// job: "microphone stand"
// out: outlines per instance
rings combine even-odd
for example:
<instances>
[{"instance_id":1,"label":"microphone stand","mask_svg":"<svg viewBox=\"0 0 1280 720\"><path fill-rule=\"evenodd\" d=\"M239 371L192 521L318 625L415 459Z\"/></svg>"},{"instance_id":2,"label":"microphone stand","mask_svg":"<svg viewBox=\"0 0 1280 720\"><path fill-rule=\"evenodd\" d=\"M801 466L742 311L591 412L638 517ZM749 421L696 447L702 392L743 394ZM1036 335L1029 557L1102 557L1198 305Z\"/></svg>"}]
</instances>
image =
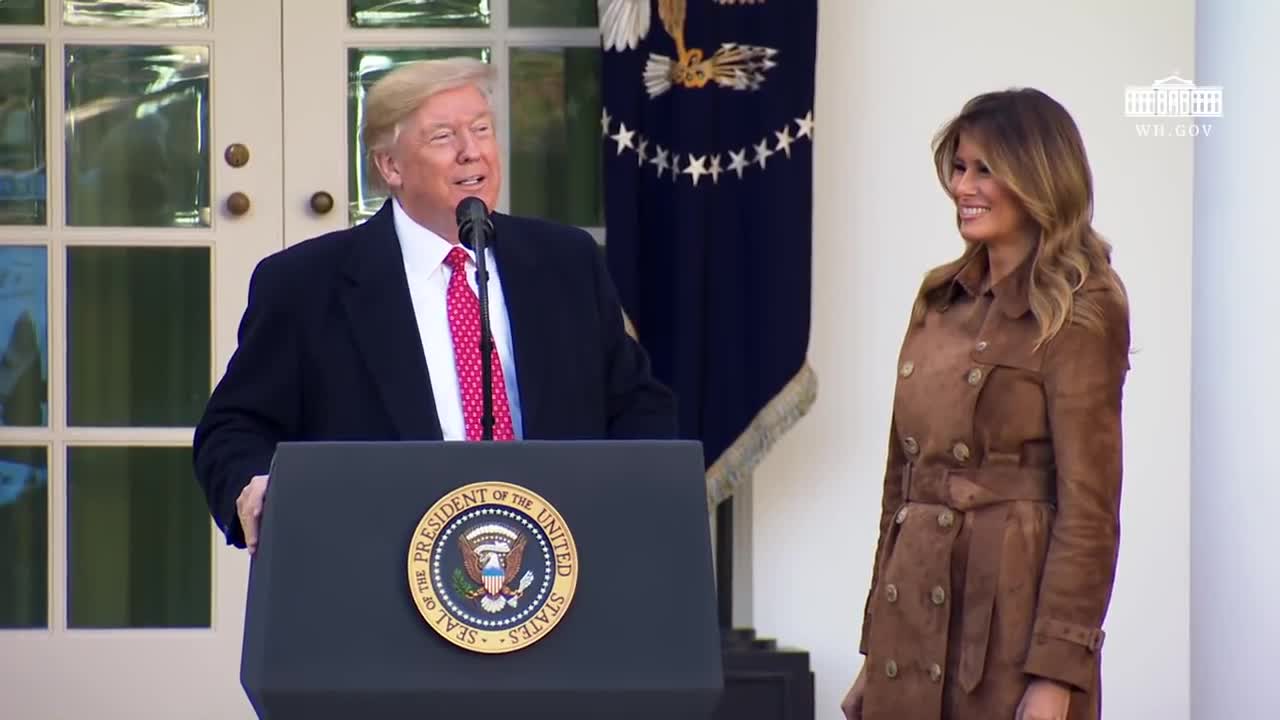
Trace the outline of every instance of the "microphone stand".
<instances>
[{"instance_id":1,"label":"microphone stand","mask_svg":"<svg viewBox=\"0 0 1280 720\"><path fill-rule=\"evenodd\" d=\"M480 341L482 394L483 398L481 424L483 441L492 441L494 424L493 405L492 355L493 343L490 322L489 300L487 284L488 274L486 264L487 228L472 222L471 229L474 250L476 255L476 279L480 312ZM488 223L486 218L480 222Z\"/></svg>"}]
</instances>

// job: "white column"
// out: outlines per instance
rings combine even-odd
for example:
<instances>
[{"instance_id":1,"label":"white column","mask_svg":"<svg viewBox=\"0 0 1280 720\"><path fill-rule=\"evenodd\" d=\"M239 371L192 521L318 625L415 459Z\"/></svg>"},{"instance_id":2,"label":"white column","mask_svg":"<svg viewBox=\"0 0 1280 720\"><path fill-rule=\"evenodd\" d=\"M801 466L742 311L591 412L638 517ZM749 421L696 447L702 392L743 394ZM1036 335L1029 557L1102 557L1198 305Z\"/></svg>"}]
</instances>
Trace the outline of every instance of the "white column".
<instances>
[{"instance_id":1,"label":"white column","mask_svg":"<svg viewBox=\"0 0 1280 720\"><path fill-rule=\"evenodd\" d=\"M1280 717L1280 569L1280 323L1280 224L1276 194L1280 187L1280 143L1276 136L1280 107L1280 48L1274 36L1280 29L1280 2L1201 0L1197 1L1197 84L1223 86L1223 117L1212 119L1212 134L1196 140L1195 165L1192 432L1192 653L1192 719ZM1161 588L1150 588L1151 602L1160 603Z\"/></svg>"}]
</instances>

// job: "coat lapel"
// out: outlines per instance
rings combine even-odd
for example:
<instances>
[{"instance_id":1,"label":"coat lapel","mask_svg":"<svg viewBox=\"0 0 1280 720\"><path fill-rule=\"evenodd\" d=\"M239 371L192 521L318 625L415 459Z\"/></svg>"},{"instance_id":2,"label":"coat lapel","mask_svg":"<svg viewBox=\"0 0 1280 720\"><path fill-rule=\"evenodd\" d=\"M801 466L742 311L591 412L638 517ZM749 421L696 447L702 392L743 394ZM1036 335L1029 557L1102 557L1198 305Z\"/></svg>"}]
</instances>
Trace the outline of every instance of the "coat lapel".
<instances>
[{"instance_id":1,"label":"coat lapel","mask_svg":"<svg viewBox=\"0 0 1280 720\"><path fill-rule=\"evenodd\" d=\"M390 201L374 217L356 229L352 252L346 268L348 284L343 288L342 302L359 350L373 377L381 397L401 438L408 440L440 440L442 436L421 340L410 296L398 239L395 232Z\"/></svg>"},{"instance_id":2,"label":"coat lapel","mask_svg":"<svg viewBox=\"0 0 1280 720\"><path fill-rule=\"evenodd\" d=\"M492 247L497 264L510 327L520 396L522 421L525 439L537 439L541 437L541 412L544 402L543 394L550 369L551 357L538 338L546 337L544 305L538 286L538 258L531 243L519 233L512 218L503 214L493 213L495 237Z\"/></svg>"}]
</instances>

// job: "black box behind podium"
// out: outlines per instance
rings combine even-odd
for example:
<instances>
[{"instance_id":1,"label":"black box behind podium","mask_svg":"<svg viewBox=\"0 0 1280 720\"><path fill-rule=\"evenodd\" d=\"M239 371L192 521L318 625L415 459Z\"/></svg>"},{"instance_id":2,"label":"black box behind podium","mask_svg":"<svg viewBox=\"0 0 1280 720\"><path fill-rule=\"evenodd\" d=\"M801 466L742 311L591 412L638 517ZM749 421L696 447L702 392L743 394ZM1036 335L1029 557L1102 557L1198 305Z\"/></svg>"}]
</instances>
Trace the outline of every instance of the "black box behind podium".
<instances>
[{"instance_id":1,"label":"black box behind podium","mask_svg":"<svg viewBox=\"0 0 1280 720\"><path fill-rule=\"evenodd\" d=\"M240 680L259 716L273 720L347 718L710 718L723 684L701 446L688 441L505 443L281 443L274 460L259 547L251 566ZM555 626L517 651L481 654L448 640L426 621L412 589L411 545L422 528L448 525L425 517L428 510L462 486L496 481L526 488L553 506L573 535L577 579L573 597ZM446 568L441 586L486 597L490 574L482 559L451 581ZM516 597L514 581L485 600L494 607L514 597L513 608L540 587L538 553L526 550L528 596ZM500 616L459 599L455 610L483 625ZM465 502L438 515L454 517ZM563 567L548 559L546 569Z\"/></svg>"}]
</instances>

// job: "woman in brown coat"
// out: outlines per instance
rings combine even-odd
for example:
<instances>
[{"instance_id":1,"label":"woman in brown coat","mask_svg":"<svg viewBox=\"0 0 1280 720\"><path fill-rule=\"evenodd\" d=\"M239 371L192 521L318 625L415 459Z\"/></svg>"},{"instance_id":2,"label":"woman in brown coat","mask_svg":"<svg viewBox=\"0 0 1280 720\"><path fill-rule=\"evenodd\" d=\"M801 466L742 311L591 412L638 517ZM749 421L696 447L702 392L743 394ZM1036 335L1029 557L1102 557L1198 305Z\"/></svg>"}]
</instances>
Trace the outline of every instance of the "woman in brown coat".
<instances>
[{"instance_id":1,"label":"woman in brown coat","mask_svg":"<svg viewBox=\"0 0 1280 720\"><path fill-rule=\"evenodd\" d=\"M1094 720L1100 716L1100 654L1116 564L1122 463L1121 397L1128 366L1129 331L1126 293L1110 262L1110 247L1092 228L1092 178L1080 134L1065 108L1038 90L1022 89L976 96L935 138L934 153L939 180L954 201L965 250L961 257L928 273L917 297L899 359L876 557L859 646L865 662L841 707L849 720Z\"/></svg>"}]
</instances>

